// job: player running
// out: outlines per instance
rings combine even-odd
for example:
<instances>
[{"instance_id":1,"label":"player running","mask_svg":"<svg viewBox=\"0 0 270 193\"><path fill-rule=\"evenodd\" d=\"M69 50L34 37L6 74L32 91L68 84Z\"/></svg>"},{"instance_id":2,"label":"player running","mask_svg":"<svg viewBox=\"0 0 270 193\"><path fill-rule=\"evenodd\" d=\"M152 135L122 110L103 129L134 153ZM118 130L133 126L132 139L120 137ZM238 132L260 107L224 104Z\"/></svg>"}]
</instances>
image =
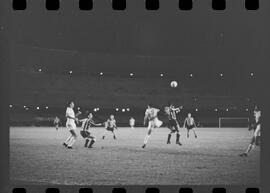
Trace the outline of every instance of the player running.
<instances>
[{"instance_id":1,"label":"player running","mask_svg":"<svg viewBox=\"0 0 270 193\"><path fill-rule=\"evenodd\" d=\"M57 131L58 131L59 126L60 122L60 119L56 116L53 123L54 124Z\"/></svg>"},{"instance_id":2,"label":"player running","mask_svg":"<svg viewBox=\"0 0 270 193\"><path fill-rule=\"evenodd\" d=\"M135 124L135 120L132 116L129 121L129 122L131 129L134 129Z\"/></svg>"},{"instance_id":3,"label":"player running","mask_svg":"<svg viewBox=\"0 0 270 193\"><path fill-rule=\"evenodd\" d=\"M149 104L145 112L144 122L144 126L146 124L146 120L148 120L148 131L146 137L145 135L144 143L142 147L143 148L145 148L148 140L149 139L153 128L156 128L161 126L163 122L158 119L157 115L160 110L156 108L153 108L151 104Z\"/></svg>"},{"instance_id":4,"label":"player running","mask_svg":"<svg viewBox=\"0 0 270 193\"><path fill-rule=\"evenodd\" d=\"M93 114L91 113L89 113L87 118L79 120L81 123L82 121L82 130L80 132L81 136L85 139L85 143L84 147L92 148L92 147L96 140L94 136L89 132L90 127L95 126L101 126L102 124L100 123L96 124L93 120ZM88 146L88 144L90 140L90 144Z\"/></svg>"},{"instance_id":5,"label":"player running","mask_svg":"<svg viewBox=\"0 0 270 193\"><path fill-rule=\"evenodd\" d=\"M69 105L66 110L66 117L67 119L66 123L66 127L69 129L70 135L63 144L63 145L69 149L72 149L72 145L74 144L77 137L75 130L76 130L76 125L75 120L77 123L78 119L76 116L77 116L81 113L79 112L75 115L74 111L73 109L75 105L73 101L69 102Z\"/></svg>"},{"instance_id":6,"label":"player running","mask_svg":"<svg viewBox=\"0 0 270 193\"><path fill-rule=\"evenodd\" d=\"M257 108L259 107L255 106L254 113L254 123L251 125L253 126L248 129L250 130L254 130L253 135L251 139L250 143L247 148L245 152L239 155L242 157L247 157L250 152L254 149L256 145L259 146L260 144L260 138L261 122L261 111Z\"/></svg>"},{"instance_id":7,"label":"player running","mask_svg":"<svg viewBox=\"0 0 270 193\"><path fill-rule=\"evenodd\" d=\"M109 119L104 123L105 125L106 131L108 131L113 133L113 137L116 141L115 129L117 129L116 122L116 121L113 114L111 115L110 115ZM102 138L103 139L105 139L105 133Z\"/></svg>"},{"instance_id":8,"label":"player running","mask_svg":"<svg viewBox=\"0 0 270 193\"><path fill-rule=\"evenodd\" d=\"M180 108L176 108L171 104L170 103L168 107L165 107L165 112L167 116L168 120L168 128L172 131L168 134L167 143L168 144L170 144L171 143L170 138L171 140L171 135L176 132L176 144L181 145L183 145L180 142L180 136L179 132L180 128L179 124L177 120L176 113L178 113L180 112Z\"/></svg>"},{"instance_id":9,"label":"player running","mask_svg":"<svg viewBox=\"0 0 270 193\"><path fill-rule=\"evenodd\" d=\"M188 113L188 115L185 119L184 123L183 128L187 128L187 136L189 139L189 131L192 130L194 134L195 138L197 138L197 135L195 129L196 128L198 127L196 125L194 119L191 115L191 113Z\"/></svg>"}]
</instances>

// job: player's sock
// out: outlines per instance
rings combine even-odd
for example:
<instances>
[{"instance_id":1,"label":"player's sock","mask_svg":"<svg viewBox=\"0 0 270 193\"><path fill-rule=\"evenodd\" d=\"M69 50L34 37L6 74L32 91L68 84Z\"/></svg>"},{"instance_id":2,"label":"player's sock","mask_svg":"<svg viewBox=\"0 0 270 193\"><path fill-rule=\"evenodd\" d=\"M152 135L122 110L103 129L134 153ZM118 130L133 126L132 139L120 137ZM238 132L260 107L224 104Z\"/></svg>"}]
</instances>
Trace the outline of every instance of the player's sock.
<instances>
[{"instance_id":1,"label":"player's sock","mask_svg":"<svg viewBox=\"0 0 270 193\"><path fill-rule=\"evenodd\" d=\"M116 140L116 136L115 135L113 136L114 140Z\"/></svg>"},{"instance_id":2,"label":"player's sock","mask_svg":"<svg viewBox=\"0 0 270 193\"><path fill-rule=\"evenodd\" d=\"M146 146L146 144L143 144L142 148L145 148Z\"/></svg>"},{"instance_id":3,"label":"player's sock","mask_svg":"<svg viewBox=\"0 0 270 193\"><path fill-rule=\"evenodd\" d=\"M171 134L168 134L167 143L168 144L172 143L170 142L171 136Z\"/></svg>"},{"instance_id":4,"label":"player's sock","mask_svg":"<svg viewBox=\"0 0 270 193\"><path fill-rule=\"evenodd\" d=\"M246 151L244 152L247 154L254 149L254 145L253 144L249 144L249 145Z\"/></svg>"},{"instance_id":5,"label":"player's sock","mask_svg":"<svg viewBox=\"0 0 270 193\"><path fill-rule=\"evenodd\" d=\"M72 147L75 141L75 138L73 136L72 139L71 138L69 145L68 143L68 147Z\"/></svg>"},{"instance_id":6,"label":"player's sock","mask_svg":"<svg viewBox=\"0 0 270 193\"><path fill-rule=\"evenodd\" d=\"M71 135L66 139L67 140L63 143L68 144L72 137L72 135Z\"/></svg>"},{"instance_id":7,"label":"player's sock","mask_svg":"<svg viewBox=\"0 0 270 193\"><path fill-rule=\"evenodd\" d=\"M92 147L95 142L95 141L96 140L92 139L88 147L88 148L92 148Z\"/></svg>"},{"instance_id":8,"label":"player's sock","mask_svg":"<svg viewBox=\"0 0 270 193\"><path fill-rule=\"evenodd\" d=\"M67 145L64 141L63 146L67 147Z\"/></svg>"},{"instance_id":9,"label":"player's sock","mask_svg":"<svg viewBox=\"0 0 270 193\"><path fill-rule=\"evenodd\" d=\"M148 139L150 138L150 135L146 135L145 139L144 140L144 144L147 144Z\"/></svg>"},{"instance_id":10,"label":"player's sock","mask_svg":"<svg viewBox=\"0 0 270 193\"><path fill-rule=\"evenodd\" d=\"M105 135L101 138L104 139L105 139Z\"/></svg>"},{"instance_id":11,"label":"player's sock","mask_svg":"<svg viewBox=\"0 0 270 193\"><path fill-rule=\"evenodd\" d=\"M197 138L197 134L196 134L195 130L193 130L195 138Z\"/></svg>"},{"instance_id":12,"label":"player's sock","mask_svg":"<svg viewBox=\"0 0 270 193\"><path fill-rule=\"evenodd\" d=\"M180 142L180 134L178 132L176 135L176 144L181 145L182 145Z\"/></svg>"},{"instance_id":13,"label":"player's sock","mask_svg":"<svg viewBox=\"0 0 270 193\"><path fill-rule=\"evenodd\" d=\"M87 147L88 146L88 142L91 140L87 139L86 138L84 147Z\"/></svg>"}]
</instances>

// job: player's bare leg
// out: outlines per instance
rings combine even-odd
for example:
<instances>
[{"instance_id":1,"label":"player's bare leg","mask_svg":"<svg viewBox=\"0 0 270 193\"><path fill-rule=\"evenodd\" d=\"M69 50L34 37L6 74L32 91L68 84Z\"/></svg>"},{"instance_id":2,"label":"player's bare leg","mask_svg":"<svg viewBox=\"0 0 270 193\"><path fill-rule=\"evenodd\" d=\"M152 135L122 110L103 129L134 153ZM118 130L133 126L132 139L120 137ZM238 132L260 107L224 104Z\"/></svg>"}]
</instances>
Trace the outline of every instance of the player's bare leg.
<instances>
[{"instance_id":1,"label":"player's bare leg","mask_svg":"<svg viewBox=\"0 0 270 193\"><path fill-rule=\"evenodd\" d=\"M71 133L68 138L67 138L63 144L66 148L67 147L72 137Z\"/></svg>"},{"instance_id":2,"label":"player's bare leg","mask_svg":"<svg viewBox=\"0 0 270 193\"><path fill-rule=\"evenodd\" d=\"M247 157L250 152L255 148L255 144L256 138L257 137L253 136L250 143L247 148L245 152L239 155L242 157Z\"/></svg>"},{"instance_id":3,"label":"player's bare leg","mask_svg":"<svg viewBox=\"0 0 270 193\"><path fill-rule=\"evenodd\" d=\"M72 149L72 147L76 140L77 136L74 130L70 130L70 131L72 135L72 137L68 144L67 148Z\"/></svg>"},{"instance_id":4,"label":"player's bare leg","mask_svg":"<svg viewBox=\"0 0 270 193\"><path fill-rule=\"evenodd\" d=\"M88 148L92 148L92 147L96 140L95 137L91 136L88 138L90 138L89 141L91 139L90 143L88 147Z\"/></svg>"},{"instance_id":5,"label":"player's bare leg","mask_svg":"<svg viewBox=\"0 0 270 193\"><path fill-rule=\"evenodd\" d=\"M189 138L189 131L191 130L187 129L187 138Z\"/></svg>"},{"instance_id":6,"label":"player's bare leg","mask_svg":"<svg viewBox=\"0 0 270 193\"><path fill-rule=\"evenodd\" d=\"M150 137L152 131L152 127L151 126L148 130L148 132L146 136L145 135L144 143L142 147L143 148L145 148L148 141Z\"/></svg>"},{"instance_id":7,"label":"player's bare leg","mask_svg":"<svg viewBox=\"0 0 270 193\"><path fill-rule=\"evenodd\" d=\"M106 130L102 137L103 141L105 139L106 133L109 131Z\"/></svg>"},{"instance_id":8,"label":"player's bare leg","mask_svg":"<svg viewBox=\"0 0 270 193\"><path fill-rule=\"evenodd\" d=\"M114 140L116 140L117 139L114 131L112 131Z\"/></svg>"},{"instance_id":9,"label":"player's bare leg","mask_svg":"<svg viewBox=\"0 0 270 193\"><path fill-rule=\"evenodd\" d=\"M196 139L197 137L197 135L195 129L195 128L192 129L195 137Z\"/></svg>"}]
</instances>

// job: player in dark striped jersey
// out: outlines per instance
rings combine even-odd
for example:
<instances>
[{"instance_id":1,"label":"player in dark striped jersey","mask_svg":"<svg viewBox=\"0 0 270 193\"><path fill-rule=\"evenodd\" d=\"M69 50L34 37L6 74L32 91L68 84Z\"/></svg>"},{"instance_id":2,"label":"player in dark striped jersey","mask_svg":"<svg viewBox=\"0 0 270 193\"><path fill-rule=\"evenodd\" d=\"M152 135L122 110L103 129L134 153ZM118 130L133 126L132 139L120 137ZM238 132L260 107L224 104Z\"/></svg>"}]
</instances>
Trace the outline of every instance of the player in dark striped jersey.
<instances>
[{"instance_id":1,"label":"player in dark striped jersey","mask_svg":"<svg viewBox=\"0 0 270 193\"><path fill-rule=\"evenodd\" d=\"M81 123L82 121L82 130L80 132L81 136L85 139L85 143L84 147L92 148L92 147L96 140L94 136L89 132L90 127L95 126L101 126L102 124L100 123L96 124L93 120L93 114L91 113L89 113L87 118L79 120ZM90 144L88 146L88 144L90 140Z\"/></svg>"},{"instance_id":2,"label":"player in dark striped jersey","mask_svg":"<svg viewBox=\"0 0 270 193\"><path fill-rule=\"evenodd\" d=\"M170 102L168 107L165 107L165 112L167 116L168 120L168 125L167 125L171 132L168 134L167 143L168 144L170 144L171 135L176 132L176 144L181 145L183 145L180 142L180 136L179 132L180 128L179 124L177 120L176 113L178 113L180 112L180 108L175 108Z\"/></svg>"},{"instance_id":3,"label":"player in dark striped jersey","mask_svg":"<svg viewBox=\"0 0 270 193\"><path fill-rule=\"evenodd\" d=\"M187 136L189 139L189 131L192 130L194 134L195 138L197 138L197 135L195 129L197 127L195 123L194 119L191 115L191 113L188 113L188 115L185 120L184 123L183 128L187 128Z\"/></svg>"}]
</instances>

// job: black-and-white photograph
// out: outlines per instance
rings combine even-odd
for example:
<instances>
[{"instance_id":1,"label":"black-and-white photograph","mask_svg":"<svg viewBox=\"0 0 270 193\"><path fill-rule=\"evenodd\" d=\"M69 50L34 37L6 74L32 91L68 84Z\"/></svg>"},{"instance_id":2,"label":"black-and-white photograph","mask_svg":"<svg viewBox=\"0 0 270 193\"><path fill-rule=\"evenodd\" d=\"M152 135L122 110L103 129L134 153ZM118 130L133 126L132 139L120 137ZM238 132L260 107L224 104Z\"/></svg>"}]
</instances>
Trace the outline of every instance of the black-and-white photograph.
<instances>
[{"instance_id":1,"label":"black-and-white photograph","mask_svg":"<svg viewBox=\"0 0 270 193\"><path fill-rule=\"evenodd\" d=\"M58 11L46 10L45 5L33 2L25 11L12 11L9 28L10 38L9 46L10 68L10 101L8 105L10 121L9 140L10 183L15 184L46 185L213 185L260 185L260 142L264 104L259 99L264 84L268 84L261 79L266 75L263 65L267 56L265 35L255 13L242 7L236 10L228 6L228 11L216 11L211 9L211 3L200 6L194 0L192 11L181 10L177 1L166 4L161 0L155 10L149 10L144 1L127 1L124 10L115 10L113 4L109 1L94 1L90 10L81 10L77 1L61 1L61 7Z\"/></svg>"}]
</instances>

